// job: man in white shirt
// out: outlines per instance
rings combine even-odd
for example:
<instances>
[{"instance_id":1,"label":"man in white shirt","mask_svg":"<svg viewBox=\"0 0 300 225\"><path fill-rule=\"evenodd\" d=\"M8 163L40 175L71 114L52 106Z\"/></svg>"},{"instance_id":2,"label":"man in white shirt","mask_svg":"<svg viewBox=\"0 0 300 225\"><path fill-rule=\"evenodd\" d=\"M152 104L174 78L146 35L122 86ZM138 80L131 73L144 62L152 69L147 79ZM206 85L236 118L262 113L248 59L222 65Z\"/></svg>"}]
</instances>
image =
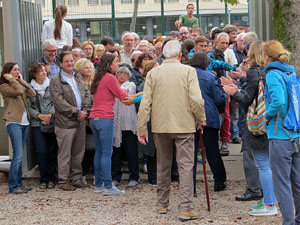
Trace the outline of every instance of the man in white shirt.
<instances>
[{"instance_id":1,"label":"man in white shirt","mask_svg":"<svg viewBox=\"0 0 300 225\"><path fill-rule=\"evenodd\" d=\"M131 55L134 49L134 36L129 31L122 36L122 40L121 41L124 47L124 51L121 54L122 63L127 63L125 64L131 65L131 60L130 62Z\"/></svg>"}]
</instances>

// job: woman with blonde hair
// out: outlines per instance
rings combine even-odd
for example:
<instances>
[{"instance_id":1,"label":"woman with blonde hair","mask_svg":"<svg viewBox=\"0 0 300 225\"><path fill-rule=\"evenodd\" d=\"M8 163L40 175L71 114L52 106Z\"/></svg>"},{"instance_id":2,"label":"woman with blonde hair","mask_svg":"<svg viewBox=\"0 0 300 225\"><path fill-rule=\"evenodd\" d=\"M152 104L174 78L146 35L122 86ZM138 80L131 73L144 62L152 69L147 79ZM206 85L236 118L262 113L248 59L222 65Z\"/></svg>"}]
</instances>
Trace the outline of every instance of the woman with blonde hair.
<instances>
[{"instance_id":1,"label":"woman with blonde hair","mask_svg":"<svg viewBox=\"0 0 300 225\"><path fill-rule=\"evenodd\" d=\"M262 187L264 200L262 204L261 200L257 205L252 205L251 208L250 215L257 216L268 216L277 214L276 203L272 180L272 172L270 166L268 138L266 134L255 136L247 129L245 129L243 135L243 140L242 147L243 151L250 151L254 159L255 164L259 172L260 183ZM264 64L262 50L264 42L262 41L254 41L251 45L248 53L249 57L249 69L247 73L247 82L245 92L240 92L237 86L233 84L229 84L227 78L221 78L224 91L228 94L231 95L234 100L245 106L245 112L248 112L248 108L252 103L258 94L258 90L259 80L261 80L265 83L266 72L264 70Z\"/></svg>"},{"instance_id":2,"label":"woman with blonde hair","mask_svg":"<svg viewBox=\"0 0 300 225\"><path fill-rule=\"evenodd\" d=\"M67 7L64 5L58 5L55 9L55 18L45 22L42 32L41 39L42 42L46 40L47 39L54 39L58 45L58 49L62 49L64 45L72 46L73 44L73 32L72 25L64 20L66 18L67 14Z\"/></svg>"},{"instance_id":3,"label":"woman with blonde hair","mask_svg":"<svg viewBox=\"0 0 300 225\"><path fill-rule=\"evenodd\" d=\"M83 79L83 80L90 91L91 84L94 77L94 64L89 60L85 58L81 58L75 63L74 68L76 70L80 73Z\"/></svg>"},{"instance_id":4,"label":"woman with blonde hair","mask_svg":"<svg viewBox=\"0 0 300 225\"><path fill-rule=\"evenodd\" d=\"M267 133L269 141L270 156L270 160L273 177L273 182L275 194L278 201L279 207L282 214L283 222L282 224L300 224L300 153L295 149L294 145L290 140L288 134L292 137L297 144L299 144L299 131L291 130L284 130L283 125L283 119L280 115L286 115L289 105L287 86L282 73L287 73L292 74L294 71L294 67L288 64L290 57L288 51L284 49L280 42L272 40L266 43L263 47L264 60L266 67L265 69L267 73L266 79L267 89L266 110L264 118Z\"/></svg>"},{"instance_id":5,"label":"woman with blonde hair","mask_svg":"<svg viewBox=\"0 0 300 225\"><path fill-rule=\"evenodd\" d=\"M81 47L84 52L85 52L86 56L86 58L92 62L93 64L96 58L95 46L94 45L92 41L88 40L83 43Z\"/></svg>"}]
</instances>

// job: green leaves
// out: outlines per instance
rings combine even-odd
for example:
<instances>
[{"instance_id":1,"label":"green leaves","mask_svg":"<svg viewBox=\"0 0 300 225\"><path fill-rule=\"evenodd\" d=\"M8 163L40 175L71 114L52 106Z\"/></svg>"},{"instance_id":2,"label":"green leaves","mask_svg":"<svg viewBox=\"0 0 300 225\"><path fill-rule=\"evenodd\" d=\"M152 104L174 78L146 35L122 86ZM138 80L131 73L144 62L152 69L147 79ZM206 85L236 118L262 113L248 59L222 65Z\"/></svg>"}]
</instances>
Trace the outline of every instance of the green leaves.
<instances>
[{"instance_id":1,"label":"green leaves","mask_svg":"<svg viewBox=\"0 0 300 225\"><path fill-rule=\"evenodd\" d=\"M232 5L237 5L239 2L239 0L220 0L221 2L226 1L228 1L226 2Z\"/></svg>"}]
</instances>

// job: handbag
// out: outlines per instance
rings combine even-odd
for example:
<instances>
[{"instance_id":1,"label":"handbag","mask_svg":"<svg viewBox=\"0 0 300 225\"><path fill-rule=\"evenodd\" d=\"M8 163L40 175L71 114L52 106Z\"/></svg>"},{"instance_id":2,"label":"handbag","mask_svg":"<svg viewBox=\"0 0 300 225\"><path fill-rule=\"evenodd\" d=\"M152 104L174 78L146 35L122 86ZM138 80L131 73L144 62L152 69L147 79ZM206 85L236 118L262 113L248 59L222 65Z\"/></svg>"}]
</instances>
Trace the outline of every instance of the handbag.
<instances>
[{"instance_id":1,"label":"handbag","mask_svg":"<svg viewBox=\"0 0 300 225\"><path fill-rule=\"evenodd\" d=\"M54 133L54 125L55 119L53 116L50 121L50 124L48 125L44 125L42 121L41 121L40 125L40 129L41 133L45 133L43 134L50 133ZM38 110L41 114L40 100L39 102L38 94L36 94L36 101Z\"/></svg>"},{"instance_id":2,"label":"handbag","mask_svg":"<svg viewBox=\"0 0 300 225\"><path fill-rule=\"evenodd\" d=\"M252 103L248 108L248 110L246 120L247 127L251 134L255 135L256 136L262 135L266 133L266 130L264 124L264 114L266 109L265 106L265 89L263 79L259 69L257 69L259 74L258 92Z\"/></svg>"}]
</instances>

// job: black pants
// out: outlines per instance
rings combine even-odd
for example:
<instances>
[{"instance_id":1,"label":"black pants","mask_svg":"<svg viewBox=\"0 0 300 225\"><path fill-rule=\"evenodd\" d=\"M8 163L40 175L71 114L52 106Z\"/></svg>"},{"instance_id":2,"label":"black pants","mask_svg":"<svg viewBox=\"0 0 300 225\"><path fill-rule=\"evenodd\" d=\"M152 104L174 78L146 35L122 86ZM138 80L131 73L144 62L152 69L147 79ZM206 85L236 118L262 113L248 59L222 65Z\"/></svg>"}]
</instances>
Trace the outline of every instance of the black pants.
<instances>
[{"instance_id":1,"label":"black pants","mask_svg":"<svg viewBox=\"0 0 300 225\"><path fill-rule=\"evenodd\" d=\"M124 151L127 156L128 162L128 168L130 173L129 180L133 180L138 181L139 179L139 168L138 153L137 140L137 136L131 131L122 131L122 140L121 147L117 148L113 147L112 160L112 180L120 182L121 181L122 173L121 169L122 163L122 154Z\"/></svg>"},{"instance_id":2,"label":"black pants","mask_svg":"<svg viewBox=\"0 0 300 225\"><path fill-rule=\"evenodd\" d=\"M157 184L157 167L156 154L156 150L154 156L150 157L152 156L147 156L147 162L148 178L148 182L151 184Z\"/></svg>"},{"instance_id":3,"label":"black pants","mask_svg":"<svg viewBox=\"0 0 300 225\"><path fill-rule=\"evenodd\" d=\"M223 161L220 155L218 140L219 138L219 130L214 128L205 127L203 131L203 140L206 151L206 156L210 167L213 174L215 185L220 185L226 182L226 172Z\"/></svg>"}]
</instances>

